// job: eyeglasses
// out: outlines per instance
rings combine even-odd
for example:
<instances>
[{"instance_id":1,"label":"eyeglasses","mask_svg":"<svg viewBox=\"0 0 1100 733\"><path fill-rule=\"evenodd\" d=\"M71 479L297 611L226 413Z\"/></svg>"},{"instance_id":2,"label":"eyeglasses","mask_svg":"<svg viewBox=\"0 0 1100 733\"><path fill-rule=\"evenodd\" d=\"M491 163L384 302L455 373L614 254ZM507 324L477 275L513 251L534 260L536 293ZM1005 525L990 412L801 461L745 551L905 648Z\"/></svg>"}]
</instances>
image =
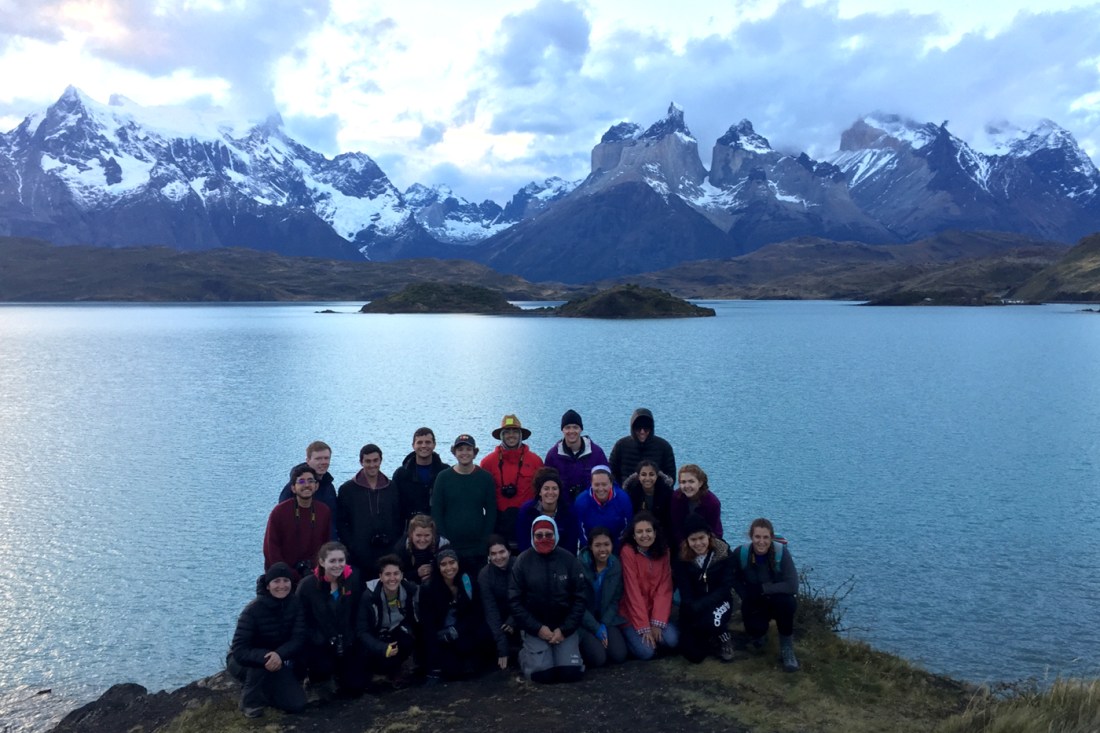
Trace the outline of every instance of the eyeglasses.
<instances>
[{"instance_id":1,"label":"eyeglasses","mask_svg":"<svg viewBox=\"0 0 1100 733\"><path fill-rule=\"evenodd\" d=\"M296 484L299 486L315 485L317 483L316 479L310 478L300 478L296 480Z\"/></svg>"},{"instance_id":2,"label":"eyeglasses","mask_svg":"<svg viewBox=\"0 0 1100 733\"><path fill-rule=\"evenodd\" d=\"M534 539L553 539L555 534L551 531L540 531L534 533Z\"/></svg>"}]
</instances>

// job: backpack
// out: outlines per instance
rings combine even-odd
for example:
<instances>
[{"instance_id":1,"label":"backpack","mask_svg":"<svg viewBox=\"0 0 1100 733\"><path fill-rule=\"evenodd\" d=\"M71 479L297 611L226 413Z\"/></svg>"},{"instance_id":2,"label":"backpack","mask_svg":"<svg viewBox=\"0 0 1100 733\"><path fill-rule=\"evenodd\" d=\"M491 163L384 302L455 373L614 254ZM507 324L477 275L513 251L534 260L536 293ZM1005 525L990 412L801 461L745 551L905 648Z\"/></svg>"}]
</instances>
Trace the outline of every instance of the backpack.
<instances>
[{"instance_id":1,"label":"backpack","mask_svg":"<svg viewBox=\"0 0 1100 733\"><path fill-rule=\"evenodd\" d=\"M786 538L777 535L773 537L773 546L775 550L775 557L776 569L781 567L784 550L787 543ZM749 565L750 561L751 543L747 543L739 546L737 554L739 561L739 567L743 570Z\"/></svg>"}]
</instances>

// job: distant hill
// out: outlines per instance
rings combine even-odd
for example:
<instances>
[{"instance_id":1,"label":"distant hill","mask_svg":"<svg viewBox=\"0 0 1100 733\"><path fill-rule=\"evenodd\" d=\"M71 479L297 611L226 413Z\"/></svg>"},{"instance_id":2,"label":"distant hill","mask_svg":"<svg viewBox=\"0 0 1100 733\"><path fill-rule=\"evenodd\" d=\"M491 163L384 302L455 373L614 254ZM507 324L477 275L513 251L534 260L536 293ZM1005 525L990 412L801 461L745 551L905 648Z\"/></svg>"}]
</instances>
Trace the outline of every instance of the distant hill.
<instances>
[{"instance_id":1,"label":"distant hill","mask_svg":"<svg viewBox=\"0 0 1100 733\"><path fill-rule=\"evenodd\" d=\"M519 300L562 299L572 290L552 283L537 286L513 275L501 275L485 266L464 260L406 260L384 263L292 257L244 249L217 249L198 252L181 252L164 247L105 248L80 246L56 247L37 240L0 237L0 302L135 301L193 302L198 301L264 301L373 300L396 292L413 282L437 281L478 285L498 290L507 298Z\"/></svg>"},{"instance_id":2,"label":"distant hill","mask_svg":"<svg viewBox=\"0 0 1100 733\"><path fill-rule=\"evenodd\" d=\"M424 282L409 285L399 292L371 302L361 308L360 313L464 313L494 315L523 313L522 309L511 304L499 291L475 285L434 282Z\"/></svg>"},{"instance_id":3,"label":"distant hill","mask_svg":"<svg viewBox=\"0 0 1100 733\"><path fill-rule=\"evenodd\" d=\"M1058 261L1037 273L1015 291L1014 297L1022 299L1050 301L1085 302L1100 301L1100 232L1084 238Z\"/></svg>"},{"instance_id":4,"label":"distant hill","mask_svg":"<svg viewBox=\"0 0 1100 733\"><path fill-rule=\"evenodd\" d=\"M559 307L556 314L562 317L624 319L702 317L717 315L714 309L698 306L658 289L629 284L615 286L592 295L572 300Z\"/></svg>"},{"instance_id":5,"label":"distant hill","mask_svg":"<svg viewBox=\"0 0 1100 733\"><path fill-rule=\"evenodd\" d=\"M1064 244L997 232L947 232L907 245L868 245L856 242L838 242L807 237L769 245L751 253L733 258L689 262L669 269L600 283L604 286L628 280L691 298L810 299L871 300L898 291L922 288L963 288L976 293L996 293L1005 295L1067 252Z\"/></svg>"}]
</instances>

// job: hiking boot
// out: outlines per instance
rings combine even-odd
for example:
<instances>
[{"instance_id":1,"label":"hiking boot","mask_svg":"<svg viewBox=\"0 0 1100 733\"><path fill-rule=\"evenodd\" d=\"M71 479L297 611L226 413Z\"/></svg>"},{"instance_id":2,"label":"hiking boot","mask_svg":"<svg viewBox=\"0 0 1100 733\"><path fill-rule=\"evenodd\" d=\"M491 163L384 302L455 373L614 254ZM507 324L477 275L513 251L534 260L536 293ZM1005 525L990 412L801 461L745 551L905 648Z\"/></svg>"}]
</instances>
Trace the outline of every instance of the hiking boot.
<instances>
[{"instance_id":1,"label":"hiking boot","mask_svg":"<svg viewBox=\"0 0 1100 733\"><path fill-rule=\"evenodd\" d=\"M734 646L732 638L729 632L724 632L718 635L718 657L723 662L729 662L733 660L734 654Z\"/></svg>"},{"instance_id":2,"label":"hiking boot","mask_svg":"<svg viewBox=\"0 0 1100 733\"><path fill-rule=\"evenodd\" d=\"M780 636L780 649L781 661L785 672L794 672L799 670L800 666L794 650L793 641L793 636Z\"/></svg>"},{"instance_id":3,"label":"hiking boot","mask_svg":"<svg viewBox=\"0 0 1100 733\"><path fill-rule=\"evenodd\" d=\"M254 719L262 717L264 714L265 708L261 706L259 707L247 707L243 709L243 713L246 718Z\"/></svg>"}]
</instances>

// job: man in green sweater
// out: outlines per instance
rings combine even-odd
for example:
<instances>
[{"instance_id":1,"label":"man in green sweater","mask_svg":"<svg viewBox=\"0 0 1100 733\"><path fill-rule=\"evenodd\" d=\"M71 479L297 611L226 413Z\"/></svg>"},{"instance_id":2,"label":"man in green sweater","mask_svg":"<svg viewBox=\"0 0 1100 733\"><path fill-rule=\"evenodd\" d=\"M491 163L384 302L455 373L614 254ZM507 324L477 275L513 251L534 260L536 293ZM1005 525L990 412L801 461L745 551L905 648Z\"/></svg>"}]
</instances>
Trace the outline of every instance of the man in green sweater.
<instances>
[{"instance_id":1,"label":"man in green sweater","mask_svg":"<svg viewBox=\"0 0 1100 733\"><path fill-rule=\"evenodd\" d=\"M486 563L487 552L485 541L494 528L496 519L496 485L491 474L474 463L478 451L474 438L468 434L461 434L455 440L450 448L458 464L439 473L434 484L431 510L439 536L446 537L458 556L462 570L476 577L479 569Z\"/></svg>"}]
</instances>

